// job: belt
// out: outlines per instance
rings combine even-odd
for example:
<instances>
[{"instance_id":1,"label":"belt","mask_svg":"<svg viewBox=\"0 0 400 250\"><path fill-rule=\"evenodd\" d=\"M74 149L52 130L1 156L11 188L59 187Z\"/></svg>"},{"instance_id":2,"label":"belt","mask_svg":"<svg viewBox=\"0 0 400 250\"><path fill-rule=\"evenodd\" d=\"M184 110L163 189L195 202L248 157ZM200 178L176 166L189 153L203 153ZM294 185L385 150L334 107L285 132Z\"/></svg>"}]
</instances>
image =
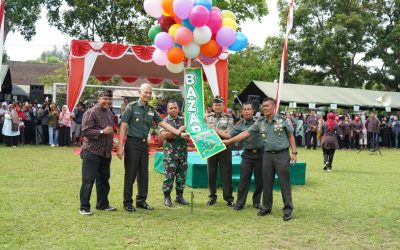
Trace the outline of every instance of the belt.
<instances>
[{"instance_id":1,"label":"belt","mask_svg":"<svg viewBox=\"0 0 400 250\"><path fill-rule=\"evenodd\" d=\"M254 154L256 154L258 152L263 150L265 148L263 147L256 149L245 149L246 152L250 152Z\"/></svg>"},{"instance_id":2,"label":"belt","mask_svg":"<svg viewBox=\"0 0 400 250\"><path fill-rule=\"evenodd\" d=\"M127 138L135 141L143 142L143 143L147 142L147 138L141 138L129 136L127 136Z\"/></svg>"},{"instance_id":3,"label":"belt","mask_svg":"<svg viewBox=\"0 0 400 250\"><path fill-rule=\"evenodd\" d=\"M283 152L288 151L288 148L286 148L281 150L275 151L264 151L272 154L277 154Z\"/></svg>"}]
</instances>

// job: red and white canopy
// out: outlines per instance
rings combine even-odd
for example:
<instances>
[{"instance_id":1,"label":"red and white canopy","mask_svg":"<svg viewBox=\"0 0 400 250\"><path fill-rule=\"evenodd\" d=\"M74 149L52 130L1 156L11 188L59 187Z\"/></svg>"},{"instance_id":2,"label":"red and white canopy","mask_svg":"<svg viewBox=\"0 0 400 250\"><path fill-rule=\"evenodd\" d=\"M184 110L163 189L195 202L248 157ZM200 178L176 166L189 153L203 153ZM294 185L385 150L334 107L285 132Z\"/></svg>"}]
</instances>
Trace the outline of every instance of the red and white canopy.
<instances>
[{"instance_id":1,"label":"red and white canopy","mask_svg":"<svg viewBox=\"0 0 400 250\"><path fill-rule=\"evenodd\" d=\"M94 76L101 81L105 81L110 79L114 76L120 76L122 80L130 84L141 83L144 81L154 84L159 84L165 80L170 80L177 84L183 84L183 72L178 74L172 73L164 66L159 66L153 62L152 57L155 48L154 46L132 45L113 43L96 42L81 40L72 40L69 58L69 70L67 92L67 97L68 107L71 111L76 105L90 76ZM228 95L228 70L227 53L223 53L217 58L209 59L203 58L193 62L193 66L202 66L214 96L219 95L227 99Z\"/></svg>"}]
</instances>

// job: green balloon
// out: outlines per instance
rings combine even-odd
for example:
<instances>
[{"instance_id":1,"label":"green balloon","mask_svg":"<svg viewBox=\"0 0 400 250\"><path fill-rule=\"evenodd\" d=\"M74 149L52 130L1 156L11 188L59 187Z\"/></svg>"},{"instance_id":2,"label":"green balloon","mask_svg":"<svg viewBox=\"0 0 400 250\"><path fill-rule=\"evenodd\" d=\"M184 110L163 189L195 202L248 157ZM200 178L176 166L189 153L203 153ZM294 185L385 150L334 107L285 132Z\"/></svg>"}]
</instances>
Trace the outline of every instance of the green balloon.
<instances>
[{"instance_id":1,"label":"green balloon","mask_svg":"<svg viewBox=\"0 0 400 250\"><path fill-rule=\"evenodd\" d=\"M160 26L158 25L154 25L149 29L148 33L148 37L152 40L150 41L154 42L154 40L157 34L161 32L162 30Z\"/></svg>"}]
</instances>

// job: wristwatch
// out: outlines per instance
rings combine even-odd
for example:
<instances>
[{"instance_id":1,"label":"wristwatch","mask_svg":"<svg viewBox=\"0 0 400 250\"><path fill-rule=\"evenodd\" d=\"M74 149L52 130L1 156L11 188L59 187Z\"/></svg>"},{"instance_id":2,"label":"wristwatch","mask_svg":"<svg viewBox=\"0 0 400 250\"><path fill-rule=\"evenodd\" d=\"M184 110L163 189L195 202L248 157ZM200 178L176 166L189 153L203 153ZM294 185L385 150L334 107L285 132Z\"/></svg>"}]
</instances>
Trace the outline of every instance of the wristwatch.
<instances>
[{"instance_id":1,"label":"wristwatch","mask_svg":"<svg viewBox=\"0 0 400 250\"><path fill-rule=\"evenodd\" d=\"M104 130L100 130L100 134L104 134Z\"/></svg>"},{"instance_id":2,"label":"wristwatch","mask_svg":"<svg viewBox=\"0 0 400 250\"><path fill-rule=\"evenodd\" d=\"M299 153L297 152L292 152L292 154L297 155Z\"/></svg>"}]
</instances>

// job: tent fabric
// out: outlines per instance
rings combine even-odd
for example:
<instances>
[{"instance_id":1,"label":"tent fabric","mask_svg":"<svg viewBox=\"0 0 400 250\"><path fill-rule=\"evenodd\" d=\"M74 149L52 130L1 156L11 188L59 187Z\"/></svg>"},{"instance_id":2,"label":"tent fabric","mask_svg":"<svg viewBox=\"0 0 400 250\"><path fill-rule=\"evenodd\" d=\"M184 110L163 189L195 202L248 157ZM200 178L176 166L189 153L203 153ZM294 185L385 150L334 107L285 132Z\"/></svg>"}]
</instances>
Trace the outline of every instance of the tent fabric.
<instances>
[{"instance_id":1,"label":"tent fabric","mask_svg":"<svg viewBox=\"0 0 400 250\"><path fill-rule=\"evenodd\" d=\"M166 80L170 80L176 84L184 84L183 73L176 74L171 72L164 66L160 66L153 63L152 56L155 50L154 46L131 45L114 43L96 42L81 40L72 40L70 53L69 57L67 95L68 108L72 110L76 105L90 76L105 80L115 76L120 76L126 82L135 85L145 80L153 84L159 84ZM218 85L228 83L219 83L217 75L221 73L227 74L228 67L227 63L215 70L217 62L227 60L227 53L222 51L218 58L203 58L195 60L191 63L193 67L199 67L207 65L214 70L205 72L210 86L215 89L215 95L220 94Z\"/></svg>"},{"instance_id":2,"label":"tent fabric","mask_svg":"<svg viewBox=\"0 0 400 250\"><path fill-rule=\"evenodd\" d=\"M304 105L308 106L309 103L314 103L318 106L334 104L343 107L348 107L352 108L353 106L368 107L384 107L376 104L376 99L386 94L391 97L391 102L390 106L395 109L400 109L400 93L398 92L377 91L360 89L335 87L310 85L292 84L285 83L282 86L281 102L286 103L295 102L299 105ZM239 96L240 101L247 101L247 95L259 95L261 98L260 102L266 96L275 98L277 87L277 83L264 82L258 81L253 81L247 86Z\"/></svg>"}]
</instances>

